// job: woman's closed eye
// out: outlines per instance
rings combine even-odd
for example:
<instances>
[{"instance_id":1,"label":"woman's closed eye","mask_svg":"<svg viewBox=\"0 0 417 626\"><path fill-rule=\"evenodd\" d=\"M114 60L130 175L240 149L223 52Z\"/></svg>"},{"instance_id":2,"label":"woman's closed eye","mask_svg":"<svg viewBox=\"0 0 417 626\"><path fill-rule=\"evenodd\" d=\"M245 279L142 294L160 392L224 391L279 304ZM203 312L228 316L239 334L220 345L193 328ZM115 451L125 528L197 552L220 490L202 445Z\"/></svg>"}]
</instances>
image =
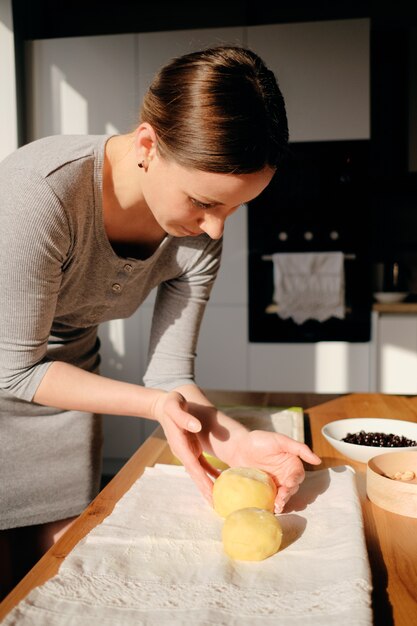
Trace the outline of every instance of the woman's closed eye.
<instances>
[{"instance_id":1,"label":"woman's closed eye","mask_svg":"<svg viewBox=\"0 0 417 626\"><path fill-rule=\"evenodd\" d=\"M198 208L205 209L209 209L216 205L212 204L214 203L204 203L192 197L190 197L190 200L193 205Z\"/></svg>"}]
</instances>

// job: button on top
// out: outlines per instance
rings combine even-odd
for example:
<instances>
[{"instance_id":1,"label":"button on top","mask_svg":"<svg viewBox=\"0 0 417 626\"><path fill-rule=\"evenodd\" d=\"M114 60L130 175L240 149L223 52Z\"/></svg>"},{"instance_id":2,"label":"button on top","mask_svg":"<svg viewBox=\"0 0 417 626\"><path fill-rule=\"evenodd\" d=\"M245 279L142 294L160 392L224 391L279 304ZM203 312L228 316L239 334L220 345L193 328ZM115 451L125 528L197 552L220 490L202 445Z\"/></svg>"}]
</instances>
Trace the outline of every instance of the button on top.
<instances>
[{"instance_id":1,"label":"button on top","mask_svg":"<svg viewBox=\"0 0 417 626\"><path fill-rule=\"evenodd\" d=\"M127 273L131 273L133 269L132 265L128 264L125 264L124 267L125 272Z\"/></svg>"},{"instance_id":2,"label":"button on top","mask_svg":"<svg viewBox=\"0 0 417 626\"><path fill-rule=\"evenodd\" d=\"M114 283L112 286L112 291L116 293L120 292L121 290L121 285L118 283Z\"/></svg>"}]
</instances>

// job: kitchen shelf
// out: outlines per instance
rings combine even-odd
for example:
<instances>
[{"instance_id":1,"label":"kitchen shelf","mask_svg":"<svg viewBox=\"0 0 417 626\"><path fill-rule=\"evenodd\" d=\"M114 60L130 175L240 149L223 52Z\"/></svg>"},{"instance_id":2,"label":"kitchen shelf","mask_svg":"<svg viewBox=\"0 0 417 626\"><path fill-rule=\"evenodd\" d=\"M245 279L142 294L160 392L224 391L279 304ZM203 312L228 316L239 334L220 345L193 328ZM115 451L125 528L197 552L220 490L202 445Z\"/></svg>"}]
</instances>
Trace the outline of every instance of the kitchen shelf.
<instances>
[{"instance_id":1,"label":"kitchen shelf","mask_svg":"<svg viewBox=\"0 0 417 626\"><path fill-rule=\"evenodd\" d=\"M417 314L417 302L399 302L395 303L377 303L373 304L372 310L379 313L394 314Z\"/></svg>"}]
</instances>

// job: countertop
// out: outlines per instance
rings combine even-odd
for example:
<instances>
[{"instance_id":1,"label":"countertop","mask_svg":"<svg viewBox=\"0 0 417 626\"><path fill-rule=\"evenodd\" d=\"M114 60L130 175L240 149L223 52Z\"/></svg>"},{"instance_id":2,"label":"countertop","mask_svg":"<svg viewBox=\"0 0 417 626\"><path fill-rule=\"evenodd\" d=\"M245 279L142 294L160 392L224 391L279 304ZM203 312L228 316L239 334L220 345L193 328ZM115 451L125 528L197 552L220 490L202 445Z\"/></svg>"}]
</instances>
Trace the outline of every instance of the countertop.
<instances>
[{"instance_id":1,"label":"countertop","mask_svg":"<svg viewBox=\"0 0 417 626\"><path fill-rule=\"evenodd\" d=\"M382 314L417 314L417 302L399 302L395 303L374 303L371 310Z\"/></svg>"}]
</instances>

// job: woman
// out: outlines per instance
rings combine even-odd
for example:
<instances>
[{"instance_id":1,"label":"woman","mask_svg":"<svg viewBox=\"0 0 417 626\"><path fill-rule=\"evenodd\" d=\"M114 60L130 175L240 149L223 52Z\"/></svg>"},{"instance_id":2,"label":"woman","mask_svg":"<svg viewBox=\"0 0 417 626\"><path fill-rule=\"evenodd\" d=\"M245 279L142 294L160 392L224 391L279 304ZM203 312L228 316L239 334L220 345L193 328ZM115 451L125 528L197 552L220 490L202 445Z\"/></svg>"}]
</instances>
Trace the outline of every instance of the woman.
<instances>
[{"instance_id":1,"label":"woman","mask_svg":"<svg viewBox=\"0 0 417 626\"><path fill-rule=\"evenodd\" d=\"M259 467L270 472L278 483L277 510L281 510L304 477L302 461L320 463L308 447L276 433L251 432L213 407L194 382L193 364L199 326L220 262L222 234L225 220L241 205L257 197L270 182L287 145L288 135L284 101L273 75L252 51L226 45L176 58L157 74L144 100L139 124L134 132L117 136L56 136L38 140L17 150L0 165L0 230L4 242L0 250L1 310L0 333L0 373L1 501L0 524L5 542L30 529L41 552L48 548L99 491L101 436L100 413L130 415L159 421L176 456L180 458L205 498L211 500L212 478L218 474L201 453L205 449L230 465ZM149 363L144 387L99 377L98 323L131 315L155 286L158 290L151 335Z\"/></svg>"}]
</instances>

